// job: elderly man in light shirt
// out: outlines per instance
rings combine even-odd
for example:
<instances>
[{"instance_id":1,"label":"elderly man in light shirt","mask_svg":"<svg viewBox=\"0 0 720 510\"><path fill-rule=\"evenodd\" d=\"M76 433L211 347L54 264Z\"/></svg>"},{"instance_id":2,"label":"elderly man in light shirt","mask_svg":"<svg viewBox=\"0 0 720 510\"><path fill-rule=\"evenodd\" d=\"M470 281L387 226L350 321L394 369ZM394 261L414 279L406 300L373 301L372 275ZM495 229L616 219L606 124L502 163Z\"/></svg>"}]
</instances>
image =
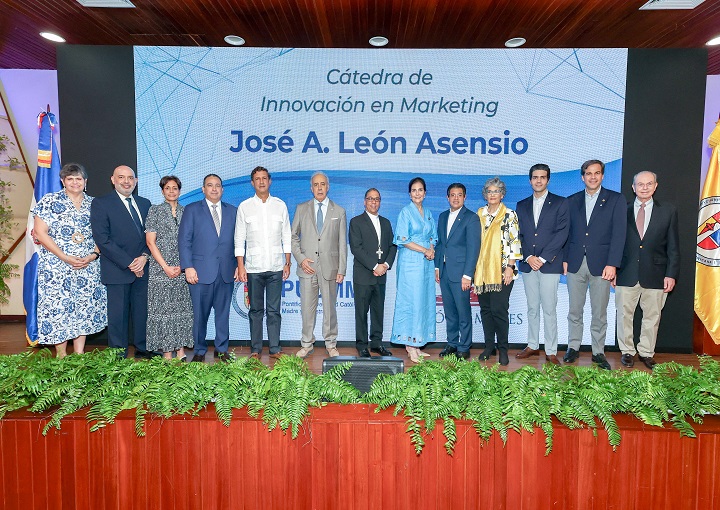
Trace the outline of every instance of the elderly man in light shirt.
<instances>
[{"instance_id":1,"label":"elderly man in light shirt","mask_svg":"<svg viewBox=\"0 0 720 510\"><path fill-rule=\"evenodd\" d=\"M251 344L251 357L259 358L262 352L263 332L263 316L267 315L267 329L270 357L276 359L281 355L280 341L281 313L280 314L282 282L288 278L290 271L291 239L291 228L286 204L278 198L270 195L271 177L268 170L262 167L257 167L251 171L251 184L256 192L254 196L242 202L238 208L235 232L235 253L238 265L238 281L247 283L250 304L249 317Z\"/></svg>"}]
</instances>

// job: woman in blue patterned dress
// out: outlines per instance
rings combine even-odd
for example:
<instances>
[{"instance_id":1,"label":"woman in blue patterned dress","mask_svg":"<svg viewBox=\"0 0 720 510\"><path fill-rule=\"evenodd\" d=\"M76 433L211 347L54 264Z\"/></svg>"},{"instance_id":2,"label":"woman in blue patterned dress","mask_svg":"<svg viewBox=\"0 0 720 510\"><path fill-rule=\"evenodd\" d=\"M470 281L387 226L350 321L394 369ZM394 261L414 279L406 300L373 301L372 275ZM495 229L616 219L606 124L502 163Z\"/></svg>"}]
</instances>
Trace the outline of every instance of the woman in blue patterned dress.
<instances>
[{"instance_id":1,"label":"woman in blue patterned dress","mask_svg":"<svg viewBox=\"0 0 720 510\"><path fill-rule=\"evenodd\" d=\"M90 205L93 198L84 193L88 175L82 165L70 163L61 168L60 177L63 187L61 191L45 195L33 210L34 218L33 236L40 245L38 268L38 301L37 310L39 343L55 345L57 358L66 356L67 341L72 340L74 353L84 353L86 335L101 331L107 324L107 300L106 289L100 280L99 251L93 239L90 223Z\"/></svg>"},{"instance_id":2,"label":"woman in blue patterned dress","mask_svg":"<svg viewBox=\"0 0 720 510\"><path fill-rule=\"evenodd\" d=\"M194 344L192 335L193 313L188 284L181 272L179 260L178 230L184 209L178 202L181 188L180 178L173 176L163 176L160 181L160 187L165 200L162 204L151 206L146 219L146 242L151 253L149 273L147 334L147 350L162 351L165 359L171 359L174 351L178 359L186 361L185 347L192 348Z\"/></svg>"},{"instance_id":3,"label":"woman in blue patterned dress","mask_svg":"<svg viewBox=\"0 0 720 510\"><path fill-rule=\"evenodd\" d=\"M437 230L435 221L429 209L423 207L426 191L425 181L419 176L410 181L408 188L411 202L400 211L395 230L395 243L398 247L397 279L396 298L391 341L405 345L410 360L416 364L425 354L418 348L435 340L436 322L436 294L434 274L434 247L437 241Z\"/></svg>"}]
</instances>

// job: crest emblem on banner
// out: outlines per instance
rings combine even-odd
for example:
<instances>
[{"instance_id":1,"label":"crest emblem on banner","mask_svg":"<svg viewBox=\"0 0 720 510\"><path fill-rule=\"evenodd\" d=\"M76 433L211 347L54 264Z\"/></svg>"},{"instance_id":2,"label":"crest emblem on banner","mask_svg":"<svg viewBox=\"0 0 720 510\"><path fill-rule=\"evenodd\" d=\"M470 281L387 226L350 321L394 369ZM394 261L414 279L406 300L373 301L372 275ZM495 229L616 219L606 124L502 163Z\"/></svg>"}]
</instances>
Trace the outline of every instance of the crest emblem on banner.
<instances>
[{"instance_id":1,"label":"crest emblem on banner","mask_svg":"<svg viewBox=\"0 0 720 510\"><path fill-rule=\"evenodd\" d=\"M720 196L713 196L703 199L700 203L699 218L706 218L699 223L697 237L697 250L696 261L701 264L712 267L720 267Z\"/></svg>"},{"instance_id":2,"label":"crest emblem on banner","mask_svg":"<svg viewBox=\"0 0 720 510\"><path fill-rule=\"evenodd\" d=\"M233 291L232 304L233 308L238 315L247 320L250 305L249 300L249 295L247 283L239 282L235 282Z\"/></svg>"}]
</instances>

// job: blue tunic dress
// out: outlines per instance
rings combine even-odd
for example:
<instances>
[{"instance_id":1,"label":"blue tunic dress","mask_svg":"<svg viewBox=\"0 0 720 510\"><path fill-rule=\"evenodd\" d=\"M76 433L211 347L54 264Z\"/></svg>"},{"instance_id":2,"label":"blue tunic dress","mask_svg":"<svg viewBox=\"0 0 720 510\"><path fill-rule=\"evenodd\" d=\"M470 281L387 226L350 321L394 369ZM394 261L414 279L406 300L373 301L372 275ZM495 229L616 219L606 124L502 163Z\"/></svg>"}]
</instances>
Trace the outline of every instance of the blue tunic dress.
<instances>
[{"instance_id":1,"label":"blue tunic dress","mask_svg":"<svg viewBox=\"0 0 720 510\"><path fill-rule=\"evenodd\" d=\"M435 341L436 327L436 296L433 261L426 260L423 254L406 248L407 243L412 242L426 248L437 243L437 230L435 221L430 210L424 207L422 216L414 203L410 203L401 210L395 229L395 242L398 247L397 280L396 297L391 342L418 347Z\"/></svg>"},{"instance_id":2,"label":"blue tunic dress","mask_svg":"<svg viewBox=\"0 0 720 510\"><path fill-rule=\"evenodd\" d=\"M38 271L38 297L37 314L39 343L44 344L58 344L80 336L99 332L107 326L107 302L106 289L100 280L100 260L94 260L85 268L76 270L43 247L39 250ZM84 195L81 207L77 210L65 192L61 191L44 195L32 213L43 220L48 226L48 234L64 253L79 257L85 257L95 249L90 223L90 208L92 197Z\"/></svg>"}]
</instances>

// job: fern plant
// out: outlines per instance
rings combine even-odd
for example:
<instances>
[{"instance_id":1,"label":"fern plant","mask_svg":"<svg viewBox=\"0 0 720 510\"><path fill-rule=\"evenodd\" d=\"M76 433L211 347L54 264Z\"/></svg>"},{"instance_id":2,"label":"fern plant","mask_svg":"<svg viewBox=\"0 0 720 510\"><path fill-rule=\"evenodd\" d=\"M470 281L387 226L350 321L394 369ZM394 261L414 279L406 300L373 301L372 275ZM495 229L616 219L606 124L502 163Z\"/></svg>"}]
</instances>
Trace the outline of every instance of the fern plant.
<instances>
[{"instance_id":1,"label":"fern plant","mask_svg":"<svg viewBox=\"0 0 720 510\"><path fill-rule=\"evenodd\" d=\"M92 432L113 423L120 411L135 410L135 433L144 436L146 418L196 414L213 402L219 420L229 426L234 409L245 408L250 415L261 419L270 431L277 427L296 438L311 407L322 407L327 401L343 404L362 402L377 405L376 411L394 406L394 415L404 414L410 439L418 455L422 452L426 438L441 421L447 454L452 455L457 439L455 419L470 419L482 441L488 441L494 432L505 442L511 431L543 431L548 455L553 448L553 416L569 428L587 427L595 431L602 426L613 448L622 441L614 415L628 412L652 427L672 423L683 436L695 437L692 423L701 423L705 414L720 414L720 364L709 357L700 357L700 370L674 363L658 364L652 374L640 371L605 371L590 367L559 367L548 363L540 370L527 366L510 373L450 356L438 361L425 361L401 374L379 376L364 396L341 378L351 364L338 365L324 375L313 374L302 359L284 355L271 369L253 358L232 358L231 362L213 364L169 362L159 358L141 362L118 358L118 351L111 349L57 359L45 350L0 357L0 418L12 410L27 408L32 412L51 413L43 432L60 427L64 417L85 408Z\"/></svg>"}]
</instances>

